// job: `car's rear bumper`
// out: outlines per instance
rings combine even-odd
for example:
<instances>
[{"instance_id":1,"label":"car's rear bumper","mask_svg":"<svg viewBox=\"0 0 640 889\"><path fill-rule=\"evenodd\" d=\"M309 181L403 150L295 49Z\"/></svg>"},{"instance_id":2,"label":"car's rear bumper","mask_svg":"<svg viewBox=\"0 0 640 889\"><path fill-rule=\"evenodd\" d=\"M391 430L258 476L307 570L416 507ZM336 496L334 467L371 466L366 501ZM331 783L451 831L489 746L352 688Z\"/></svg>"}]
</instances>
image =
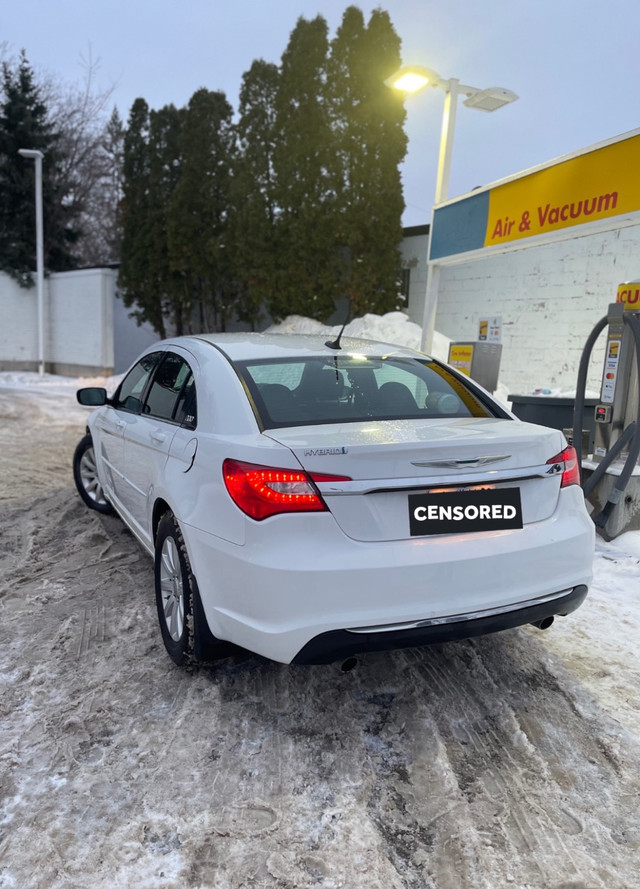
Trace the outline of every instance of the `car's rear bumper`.
<instances>
[{"instance_id":1,"label":"car's rear bumper","mask_svg":"<svg viewBox=\"0 0 640 889\"><path fill-rule=\"evenodd\" d=\"M586 585L579 585L569 591L561 593L557 598L550 600L546 597L544 603L531 603L513 610L481 616L467 617L463 615L423 622L425 625L379 631L356 632L349 630L336 630L321 634L309 641L293 660L293 664L325 664L367 652L394 650L462 639L496 632L524 625L545 622L557 615L566 615L577 609L584 602L588 591Z\"/></svg>"},{"instance_id":2,"label":"car's rear bumper","mask_svg":"<svg viewBox=\"0 0 640 889\"><path fill-rule=\"evenodd\" d=\"M488 632L574 610L567 606L575 589L591 583L594 531L578 487L561 493L559 508L551 519L511 531L371 543L352 541L341 532L329 513L280 516L247 530L247 543L241 547L190 526L185 538L210 629L216 637L285 664L314 656L328 638L348 640L334 644L336 649L360 650L422 644L430 639L430 630L441 639ZM363 634L355 629L385 627L384 632ZM410 632L395 626L421 624ZM471 614L475 616L467 629L461 627ZM575 593L575 608L581 603L580 593Z\"/></svg>"}]
</instances>

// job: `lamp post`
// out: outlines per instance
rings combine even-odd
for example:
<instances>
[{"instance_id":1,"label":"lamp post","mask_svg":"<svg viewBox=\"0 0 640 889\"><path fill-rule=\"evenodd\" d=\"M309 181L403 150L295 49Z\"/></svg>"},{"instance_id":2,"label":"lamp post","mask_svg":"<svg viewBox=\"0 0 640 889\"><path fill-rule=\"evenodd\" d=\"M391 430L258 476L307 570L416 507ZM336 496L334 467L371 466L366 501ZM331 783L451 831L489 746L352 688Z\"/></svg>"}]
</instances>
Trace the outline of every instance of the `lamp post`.
<instances>
[{"instance_id":1,"label":"lamp post","mask_svg":"<svg viewBox=\"0 0 640 889\"><path fill-rule=\"evenodd\" d=\"M24 149L19 149L19 154L26 158L33 159L35 163L35 196L36 218L36 245L37 279L38 321L38 371L40 377L44 376L44 270L43 247L43 207L42 184L42 166L43 154L40 150Z\"/></svg>"},{"instance_id":2,"label":"lamp post","mask_svg":"<svg viewBox=\"0 0 640 889\"><path fill-rule=\"evenodd\" d=\"M500 87L494 87L483 89L460 83L457 78L443 79L435 70L420 66L405 66L384 81L387 86L411 94L429 86L442 89L445 93L434 206L447 200L449 187L451 159L456 118L458 95L465 95L464 105L491 113L519 98L514 92ZM438 264L429 267L422 328L422 349L429 351L432 345L440 270Z\"/></svg>"}]
</instances>

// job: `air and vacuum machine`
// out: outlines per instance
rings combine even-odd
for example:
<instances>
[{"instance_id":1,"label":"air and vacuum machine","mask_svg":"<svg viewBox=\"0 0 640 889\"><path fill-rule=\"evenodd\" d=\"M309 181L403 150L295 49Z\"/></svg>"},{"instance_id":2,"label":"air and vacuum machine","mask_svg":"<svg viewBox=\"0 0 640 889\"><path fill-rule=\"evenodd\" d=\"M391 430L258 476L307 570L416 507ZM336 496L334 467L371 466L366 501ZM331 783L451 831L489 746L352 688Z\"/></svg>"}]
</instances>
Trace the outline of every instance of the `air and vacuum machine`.
<instances>
[{"instance_id":1,"label":"air and vacuum machine","mask_svg":"<svg viewBox=\"0 0 640 889\"><path fill-rule=\"evenodd\" d=\"M592 454L582 454L581 475L584 494L598 532L609 541L625 531L640 528L640 314L640 281L631 281L618 286L616 302L609 305L607 315L596 324L585 344L579 368L573 422L573 441L579 453L583 438L585 389L592 350L601 333L607 329L607 338L599 401L594 410L595 430Z\"/></svg>"}]
</instances>

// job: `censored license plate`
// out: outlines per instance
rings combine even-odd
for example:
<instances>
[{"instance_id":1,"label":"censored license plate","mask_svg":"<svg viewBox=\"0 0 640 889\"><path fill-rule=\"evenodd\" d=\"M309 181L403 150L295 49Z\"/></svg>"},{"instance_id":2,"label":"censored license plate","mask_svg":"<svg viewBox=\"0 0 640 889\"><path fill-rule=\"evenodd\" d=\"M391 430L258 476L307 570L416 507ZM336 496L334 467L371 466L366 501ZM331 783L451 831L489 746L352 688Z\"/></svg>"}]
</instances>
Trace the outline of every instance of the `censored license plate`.
<instances>
[{"instance_id":1,"label":"censored license plate","mask_svg":"<svg viewBox=\"0 0 640 889\"><path fill-rule=\"evenodd\" d=\"M522 528L522 512L519 488L503 488L421 493L409 495L410 532L412 536L425 535L462 533Z\"/></svg>"}]
</instances>

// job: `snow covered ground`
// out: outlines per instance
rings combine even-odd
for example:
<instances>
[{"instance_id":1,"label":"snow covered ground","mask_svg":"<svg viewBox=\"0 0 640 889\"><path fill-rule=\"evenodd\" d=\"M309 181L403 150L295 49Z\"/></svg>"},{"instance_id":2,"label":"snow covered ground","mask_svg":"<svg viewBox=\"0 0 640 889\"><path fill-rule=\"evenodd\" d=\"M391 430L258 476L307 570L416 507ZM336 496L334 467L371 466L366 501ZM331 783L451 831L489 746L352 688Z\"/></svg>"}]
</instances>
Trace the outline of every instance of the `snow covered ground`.
<instances>
[{"instance_id":1,"label":"snow covered ground","mask_svg":"<svg viewBox=\"0 0 640 889\"><path fill-rule=\"evenodd\" d=\"M152 564L117 519L87 512L73 488L70 460L88 413L74 401L77 386L118 383L2 372L0 386L0 889L184 889L302 889L338 887L384 889L640 889L640 531L596 543L594 583L584 606L543 633L530 628L420 650L365 656L354 672L343 675L336 666L291 668L254 658L235 658L191 674L174 667L164 652L155 623ZM348 334L417 346L415 327L402 316L369 317L350 324ZM316 321L288 319L288 327L316 329ZM446 359L445 340L433 351Z\"/></svg>"}]
</instances>

